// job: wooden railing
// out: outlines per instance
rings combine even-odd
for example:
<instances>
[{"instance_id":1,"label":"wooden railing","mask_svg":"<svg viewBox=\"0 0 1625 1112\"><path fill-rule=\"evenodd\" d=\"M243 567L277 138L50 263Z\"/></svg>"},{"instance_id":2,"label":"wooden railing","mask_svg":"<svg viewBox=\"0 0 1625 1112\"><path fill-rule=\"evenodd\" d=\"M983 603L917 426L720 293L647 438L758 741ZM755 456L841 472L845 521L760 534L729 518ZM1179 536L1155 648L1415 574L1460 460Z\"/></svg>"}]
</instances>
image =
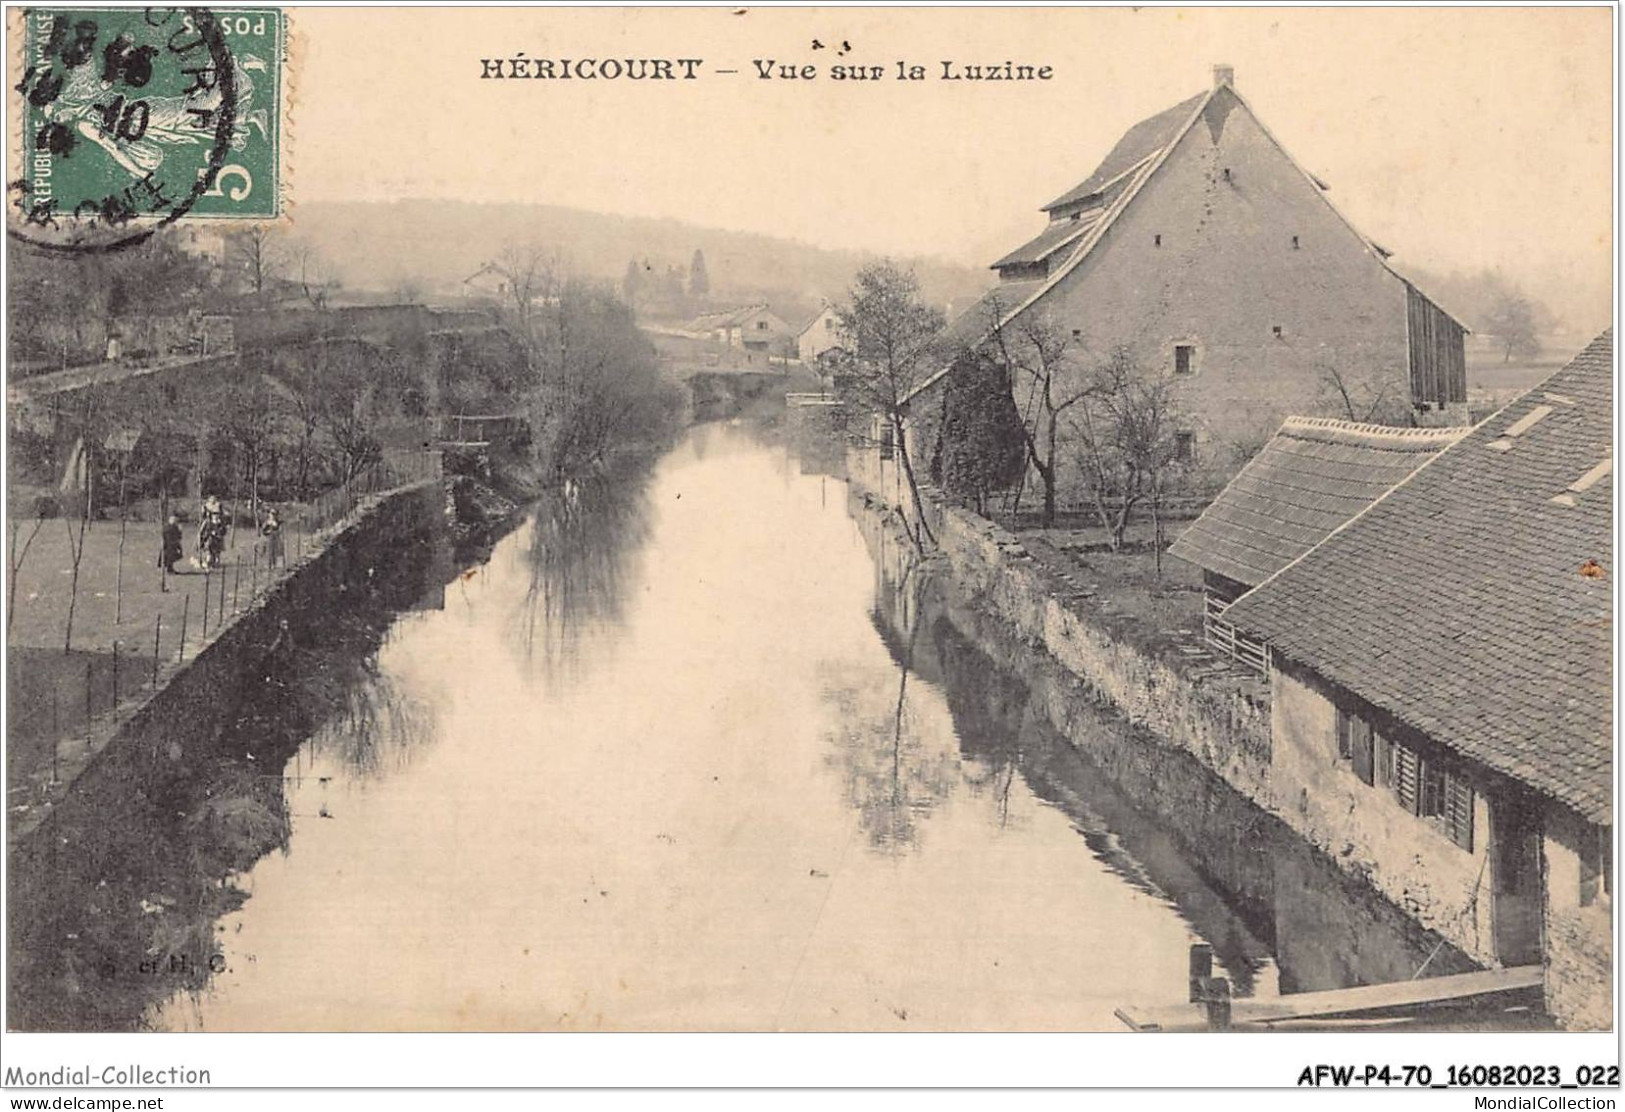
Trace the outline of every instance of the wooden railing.
<instances>
[{"instance_id":1,"label":"wooden railing","mask_svg":"<svg viewBox=\"0 0 1625 1112\"><path fill-rule=\"evenodd\" d=\"M1265 676L1270 672L1269 645L1244 635L1221 617L1230 605L1207 593L1204 597L1204 637L1209 646Z\"/></svg>"}]
</instances>

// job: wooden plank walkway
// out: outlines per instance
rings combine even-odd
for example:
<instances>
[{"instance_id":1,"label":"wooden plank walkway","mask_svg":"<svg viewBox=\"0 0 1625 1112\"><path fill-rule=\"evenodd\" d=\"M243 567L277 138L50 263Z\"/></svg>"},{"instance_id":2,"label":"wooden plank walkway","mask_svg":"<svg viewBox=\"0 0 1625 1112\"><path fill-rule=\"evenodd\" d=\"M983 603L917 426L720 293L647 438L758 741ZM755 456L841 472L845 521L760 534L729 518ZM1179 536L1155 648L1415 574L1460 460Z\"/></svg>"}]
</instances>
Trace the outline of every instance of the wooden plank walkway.
<instances>
[{"instance_id":1,"label":"wooden plank walkway","mask_svg":"<svg viewBox=\"0 0 1625 1112\"><path fill-rule=\"evenodd\" d=\"M1443 1005L1462 1004L1502 994L1538 994L1542 986L1542 966L1528 965L1416 980L1265 998L1236 998L1230 1002L1231 1027L1238 1029L1264 1029L1301 1020L1318 1020L1359 1016L1375 1018L1377 1013L1403 1012ZM1199 1002L1146 1006L1130 1005L1115 1010L1115 1015L1132 1031L1197 1031L1209 1029L1207 1006Z\"/></svg>"}]
</instances>

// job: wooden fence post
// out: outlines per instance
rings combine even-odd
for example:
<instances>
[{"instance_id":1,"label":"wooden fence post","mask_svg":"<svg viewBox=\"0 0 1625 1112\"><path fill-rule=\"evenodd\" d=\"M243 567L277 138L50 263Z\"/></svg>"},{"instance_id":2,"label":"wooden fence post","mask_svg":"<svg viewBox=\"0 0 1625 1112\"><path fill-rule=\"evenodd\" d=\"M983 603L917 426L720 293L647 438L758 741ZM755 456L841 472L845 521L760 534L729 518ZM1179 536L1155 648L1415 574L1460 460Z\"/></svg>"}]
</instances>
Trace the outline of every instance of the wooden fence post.
<instances>
[{"instance_id":1,"label":"wooden fence post","mask_svg":"<svg viewBox=\"0 0 1625 1112\"><path fill-rule=\"evenodd\" d=\"M205 569L205 589L203 593L203 608L201 626L201 636L206 639L208 631L208 622L211 591L211 570L206 564Z\"/></svg>"},{"instance_id":2,"label":"wooden fence post","mask_svg":"<svg viewBox=\"0 0 1625 1112\"><path fill-rule=\"evenodd\" d=\"M116 711L119 701L119 656L120 642L117 638L112 641L112 686L111 707Z\"/></svg>"},{"instance_id":3,"label":"wooden fence post","mask_svg":"<svg viewBox=\"0 0 1625 1112\"><path fill-rule=\"evenodd\" d=\"M177 653L177 663L184 661L184 648L186 637L190 598L189 593L183 596L183 612L180 630L180 636Z\"/></svg>"},{"instance_id":4,"label":"wooden fence post","mask_svg":"<svg viewBox=\"0 0 1625 1112\"><path fill-rule=\"evenodd\" d=\"M162 624L162 614L158 613L155 623L154 649L152 660L152 687L155 692L158 686L159 670L159 660Z\"/></svg>"}]
</instances>

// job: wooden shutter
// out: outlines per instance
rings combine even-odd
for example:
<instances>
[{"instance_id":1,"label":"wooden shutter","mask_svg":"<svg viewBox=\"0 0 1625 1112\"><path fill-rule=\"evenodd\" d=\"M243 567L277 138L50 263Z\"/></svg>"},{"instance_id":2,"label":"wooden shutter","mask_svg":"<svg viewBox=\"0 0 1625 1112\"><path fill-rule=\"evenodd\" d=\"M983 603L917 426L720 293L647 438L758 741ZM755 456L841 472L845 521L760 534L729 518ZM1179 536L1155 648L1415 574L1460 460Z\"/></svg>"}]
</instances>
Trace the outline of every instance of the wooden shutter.
<instances>
[{"instance_id":1,"label":"wooden shutter","mask_svg":"<svg viewBox=\"0 0 1625 1112\"><path fill-rule=\"evenodd\" d=\"M1353 716L1350 723L1350 731L1351 757L1355 773L1366 785L1374 784L1374 767L1373 734L1370 724L1359 718Z\"/></svg>"},{"instance_id":2,"label":"wooden shutter","mask_svg":"<svg viewBox=\"0 0 1625 1112\"><path fill-rule=\"evenodd\" d=\"M1394 750L1393 745L1389 738L1379 733L1374 733L1375 778L1378 785L1392 788L1394 781L1393 758Z\"/></svg>"},{"instance_id":3,"label":"wooden shutter","mask_svg":"<svg viewBox=\"0 0 1625 1112\"><path fill-rule=\"evenodd\" d=\"M1420 787L1421 763L1414 751L1405 746L1395 743L1394 750L1394 787L1396 796L1401 805L1413 814L1418 814L1418 804L1421 793Z\"/></svg>"},{"instance_id":4,"label":"wooden shutter","mask_svg":"<svg viewBox=\"0 0 1625 1112\"><path fill-rule=\"evenodd\" d=\"M1352 758L1352 744L1351 731L1352 717L1345 711L1340 708L1336 710L1336 724L1337 758L1347 760Z\"/></svg>"},{"instance_id":5,"label":"wooden shutter","mask_svg":"<svg viewBox=\"0 0 1625 1112\"><path fill-rule=\"evenodd\" d=\"M1474 793L1471 787L1457 775L1445 773L1443 788L1443 814L1445 829L1454 842L1469 852L1473 850L1474 816Z\"/></svg>"}]
</instances>

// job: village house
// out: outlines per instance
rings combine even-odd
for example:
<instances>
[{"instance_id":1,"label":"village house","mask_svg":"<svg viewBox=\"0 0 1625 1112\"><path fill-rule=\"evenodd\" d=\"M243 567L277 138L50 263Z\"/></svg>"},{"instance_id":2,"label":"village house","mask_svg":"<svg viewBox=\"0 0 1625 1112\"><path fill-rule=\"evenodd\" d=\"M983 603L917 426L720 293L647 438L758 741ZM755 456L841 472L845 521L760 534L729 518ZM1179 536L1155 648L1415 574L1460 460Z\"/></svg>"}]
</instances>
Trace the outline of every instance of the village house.
<instances>
[{"instance_id":1,"label":"village house","mask_svg":"<svg viewBox=\"0 0 1625 1112\"><path fill-rule=\"evenodd\" d=\"M495 264L487 263L461 281L463 296L475 299L497 299L509 297L510 285L508 277Z\"/></svg>"},{"instance_id":2,"label":"village house","mask_svg":"<svg viewBox=\"0 0 1625 1112\"><path fill-rule=\"evenodd\" d=\"M1331 204L1328 185L1299 166L1237 93L1232 68L1216 65L1210 89L1132 126L1087 179L1042 207L1050 221L1038 236L992 264L1000 283L950 324L940 340L943 370L925 379L908 398L921 452L928 452L947 369L967 350L989 350L1016 365L1012 381L1024 406L1033 381L1020 370L1036 363L1036 335L1055 353L1055 397L1073 395L1084 377L1114 354L1126 350L1145 372L1174 378L1182 446L1198 464L1227 476L1289 414L1327 415L1396 426L1467 424L1464 327L1393 268L1388 252L1362 235ZM1079 476L1063 457L1062 502L1076 498Z\"/></svg>"},{"instance_id":3,"label":"village house","mask_svg":"<svg viewBox=\"0 0 1625 1112\"><path fill-rule=\"evenodd\" d=\"M798 329L796 335L797 358L804 363L813 363L826 352L843 348L843 342L839 314L834 306L825 303L822 308Z\"/></svg>"},{"instance_id":4,"label":"village house","mask_svg":"<svg viewBox=\"0 0 1625 1112\"><path fill-rule=\"evenodd\" d=\"M1567 1027L1606 1028L1612 1023L1612 491L1612 335L1606 332L1564 369L1431 458L1316 545L1239 596L1222 614L1237 633L1264 646L1271 691L1270 789L1276 809L1311 840L1362 873L1390 898L1475 959L1504 966L1543 963L1547 1009ZM1261 562L1243 553L1248 535L1239 514L1181 548L1241 582L1271 565L1280 530L1272 521L1256 526Z\"/></svg>"},{"instance_id":5,"label":"village house","mask_svg":"<svg viewBox=\"0 0 1625 1112\"><path fill-rule=\"evenodd\" d=\"M1236 632L1222 615L1232 602L1312 549L1438 453L1467 433L1466 427L1404 428L1355 423L1343 419L1288 417L1278 432L1171 545L1169 552L1202 568L1204 583L1204 633L1212 648L1262 668L1263 647Z\"/></svg>"},{"instance_id":6,"label":"village house","mask_svg":"<svg viewBox=\"0 0 1625 1112\"><path fill-rule=\"evenodd\" d=\"M788 347L793 337L793 331L787 323L764 304L757 304L736 309L705 314L697 318L687 326L687 331L726 346L759 353L778 354Z\"/></svg>"}]
</instances>

